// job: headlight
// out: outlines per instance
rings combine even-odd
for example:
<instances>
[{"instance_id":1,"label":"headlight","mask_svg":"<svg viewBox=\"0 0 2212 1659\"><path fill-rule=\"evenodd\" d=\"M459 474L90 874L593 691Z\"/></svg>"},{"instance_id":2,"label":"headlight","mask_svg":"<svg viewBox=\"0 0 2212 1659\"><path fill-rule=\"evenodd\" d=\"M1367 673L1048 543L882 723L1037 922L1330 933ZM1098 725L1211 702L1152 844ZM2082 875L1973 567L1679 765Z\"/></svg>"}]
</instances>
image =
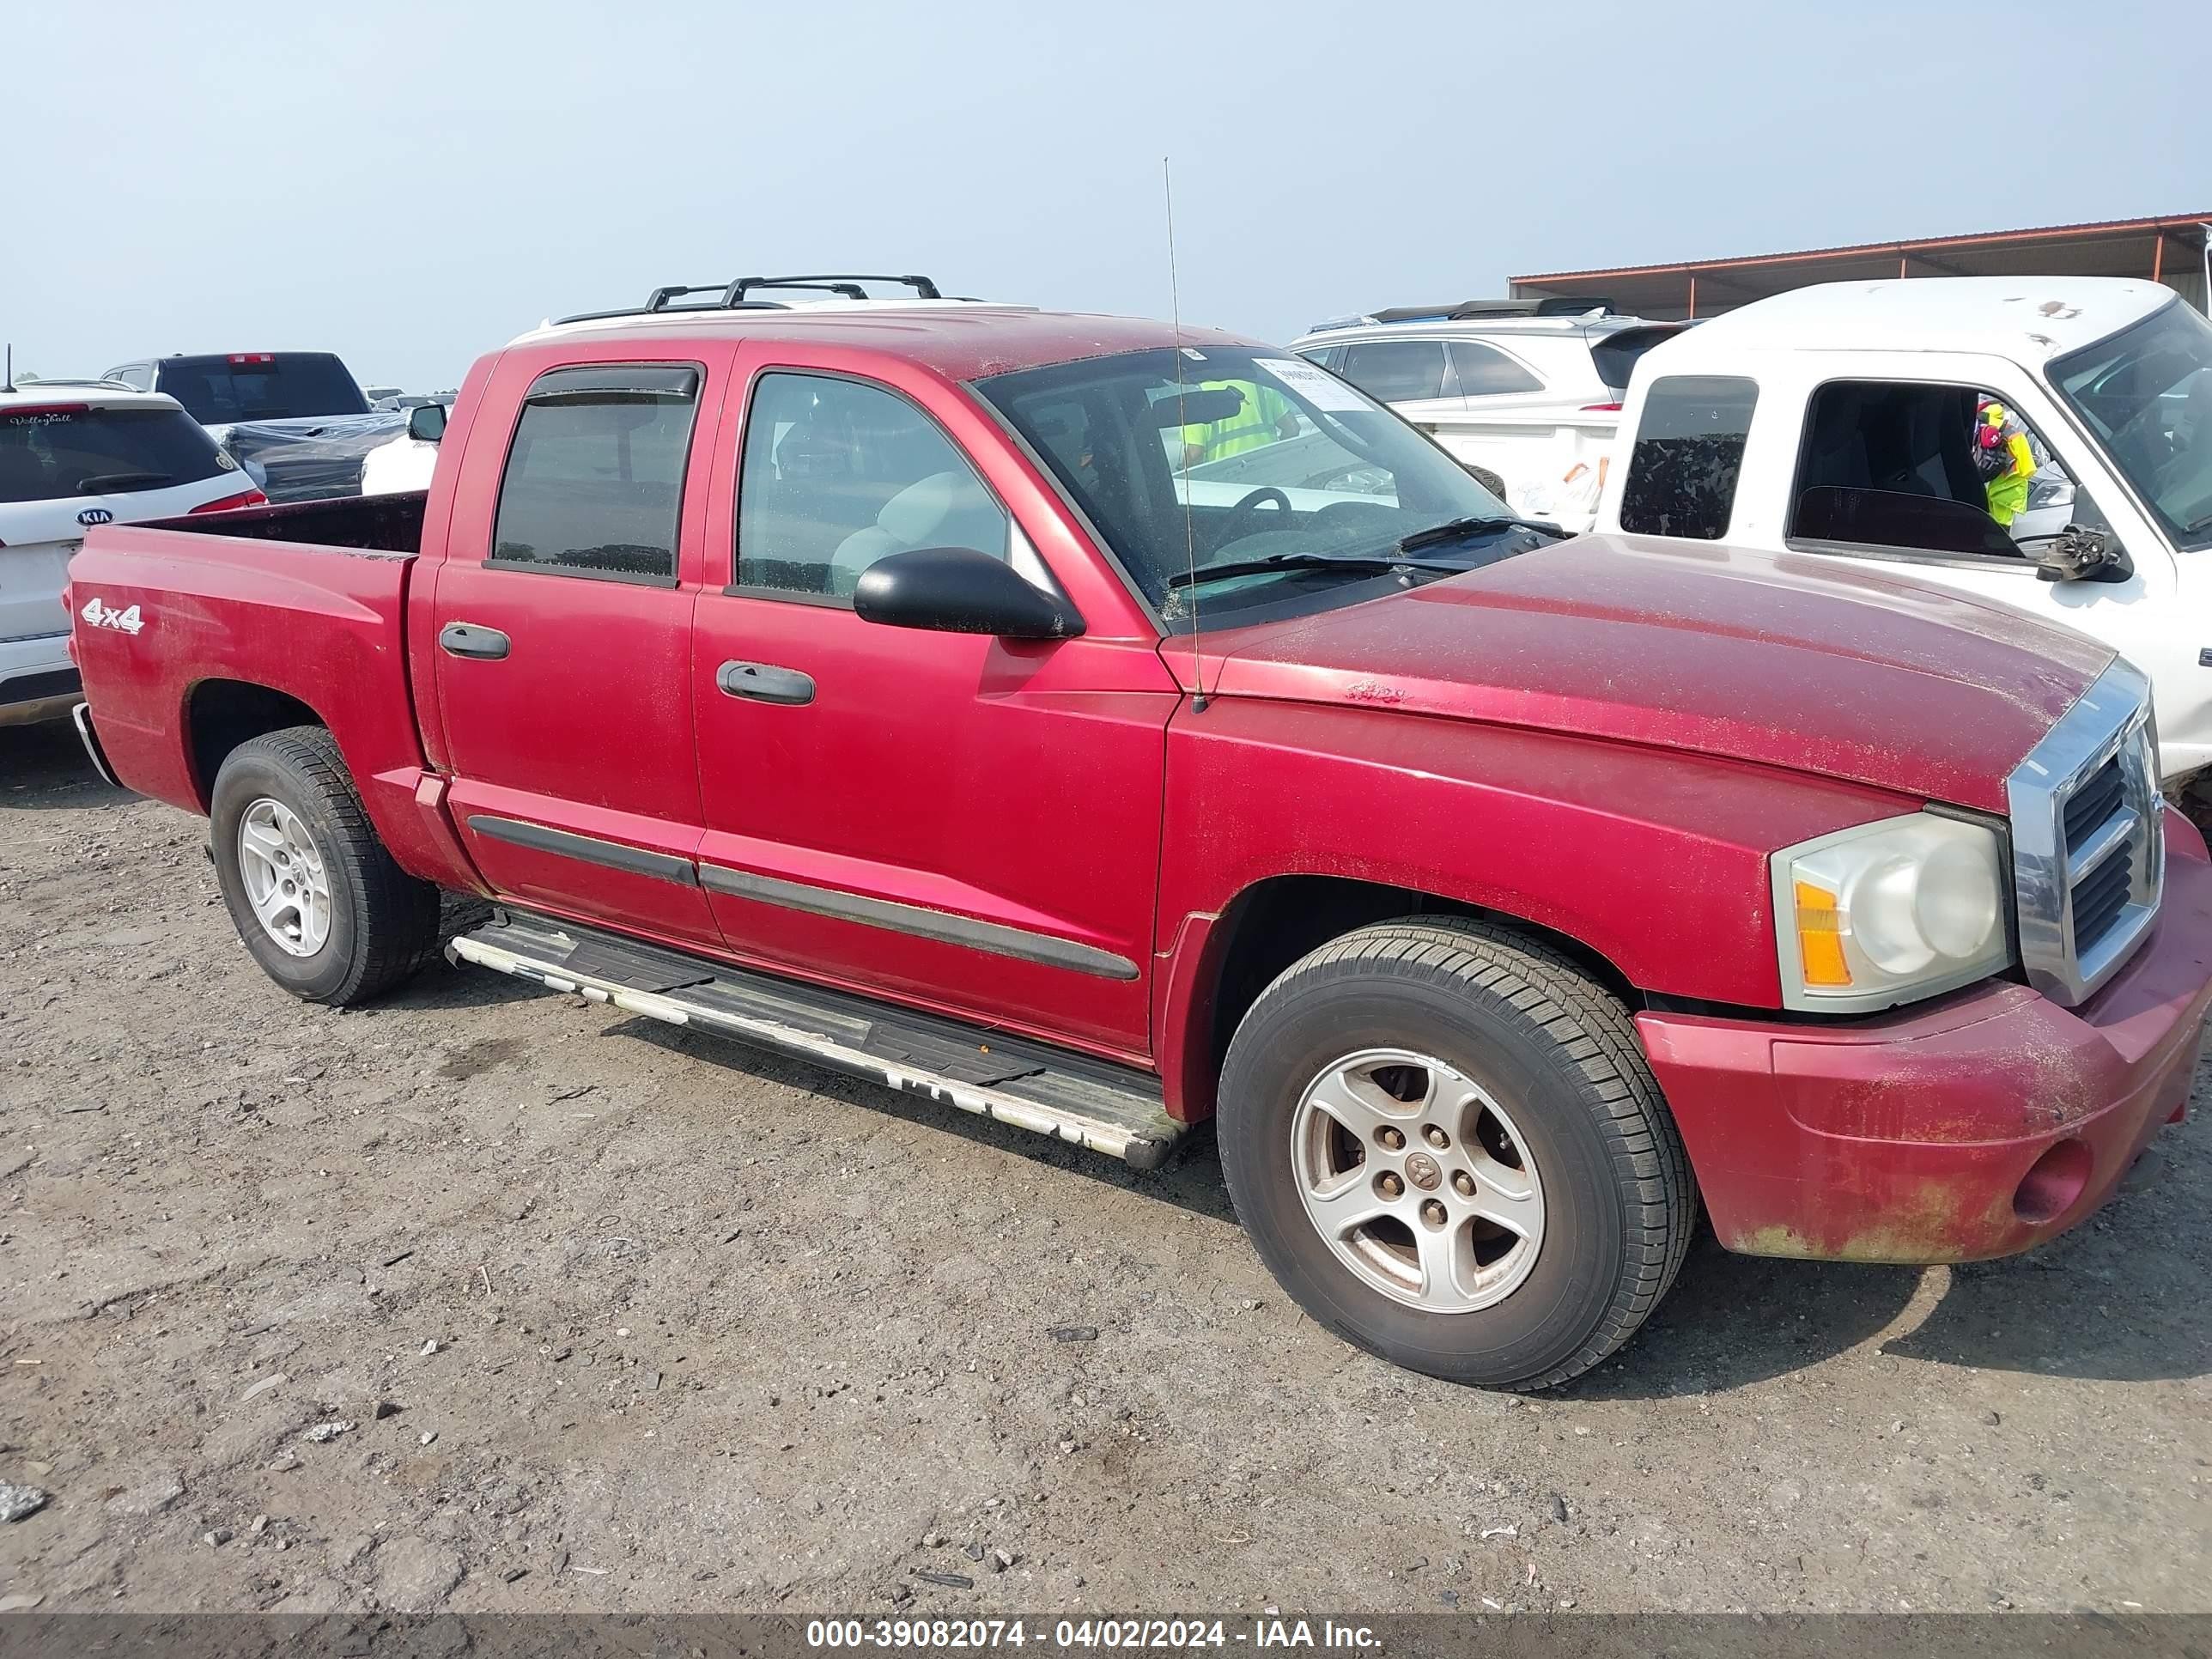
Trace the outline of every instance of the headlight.
<instances>
[{"instance_id":1,"label":"headlight","mask_svg":"<svg viewBox=\"0 0 2212 1659\"><path fill-rule=\"evenodd\" d=\"M2010 962L2001 848L1996 833L1984 826L1923 811L1855 827L1778 851L1771 865L1784 1006L1794 1009L1843 1012L1866 1012L1917 1000L1974 981L2002 969Z\"/></svg>"},{"instance_id":2,"label":"headlight","mask_svg":"<svg viewBox=\"0 0 2212 1659\"><path fill-rule=\"evenodd\" d=\"M2031 480L2027 505L2031 510L2069 507L2075 505L2076 499L2076 487L2069 478L2059 477L2037 477Z\"/></svg>"}]
</instances>

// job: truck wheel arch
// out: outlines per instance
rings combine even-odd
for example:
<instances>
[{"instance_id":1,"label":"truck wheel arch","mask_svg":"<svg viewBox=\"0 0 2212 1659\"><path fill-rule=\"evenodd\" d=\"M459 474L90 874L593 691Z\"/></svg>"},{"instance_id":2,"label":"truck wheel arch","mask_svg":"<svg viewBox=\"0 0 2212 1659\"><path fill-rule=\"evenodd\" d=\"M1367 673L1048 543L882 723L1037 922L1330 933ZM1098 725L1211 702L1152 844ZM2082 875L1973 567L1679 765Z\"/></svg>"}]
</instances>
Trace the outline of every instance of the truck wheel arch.
<instances>
[{"instance_id":1,"label":"truck wheel arch","mask_svg":"<svg viewBox=\"0 0 2212 1659\"><path fill-rule=\"evenodd\" d=\"M272 732L299 726L329 726L322 714L291 695L259 684L227 679L208 679L196 683L186 694L182 720L191 769L192 786L202 812L210 811L215 778L228 755L244 743Z\"/></svg>"},{"instance_id":2,"label":"truck wheel arch","mask_svg":"<svg viewBox=\"0 0 2212 1659\"><path fill-rule=\"evenodd\" d=\"M1245 1013L1277 976L1321 944L1374 923L1420 914L1488 920L1568 957L1632 1010L1642 1005L1642 994L1614 963L1587 944L1522 917L1407 887L1342 877L1290 874L1262 879L1239 891L1207 930L1182 1016L1187 1024L1181 1048L1182 1115L1194 1121L1212 1113L1216 1085L1232 1037Z\"/></svg>"}]
</instances>

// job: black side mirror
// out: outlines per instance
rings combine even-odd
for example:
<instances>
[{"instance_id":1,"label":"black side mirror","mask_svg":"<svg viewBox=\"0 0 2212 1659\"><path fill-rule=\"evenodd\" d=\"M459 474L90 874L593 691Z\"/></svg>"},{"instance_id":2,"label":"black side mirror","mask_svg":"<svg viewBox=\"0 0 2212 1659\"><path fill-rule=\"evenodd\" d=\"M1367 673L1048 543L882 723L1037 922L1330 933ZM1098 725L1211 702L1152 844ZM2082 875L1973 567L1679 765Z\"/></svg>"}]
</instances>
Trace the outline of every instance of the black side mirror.
<instances>
[{"instance_id":1,"label":"black side mirror","mask_svg":"<svg viewBox=\"0 0 2212 1659\"><path fill-rule=\"evenodd\" d=\"M2021 544L2021 552L2037 564L2039 579L2051 581L2121 582L2135 574L2131 558L2107 528L2072 522L2053 537Z\"/></svg>"},{"instance_id":2,"label":"black side mirror","mask_svg":"<svg viewBox=\"0 0 2212 1659\"><path fill-rule=\"evenodd\" d=\"M939 547L911 550L885 556L868 567L858 579L854 596L854 613L864 620L885 625L1021 639L1061 639L1082 634L1083 621L1060 601L1035 587L1002 560L969 548Z\"/></svg>"},{"instance_id":3,"label":"black side mirror","mask_svg":"<svg viewBox=\"0 0 2212 1659\"><path fill-rule=\"evenodd\" d=\"M410 439L435 444L441 440L447 423L447 410L442 404L429 404L417 406L409 411L407 430Z\"/></svg>"}]
</instances>

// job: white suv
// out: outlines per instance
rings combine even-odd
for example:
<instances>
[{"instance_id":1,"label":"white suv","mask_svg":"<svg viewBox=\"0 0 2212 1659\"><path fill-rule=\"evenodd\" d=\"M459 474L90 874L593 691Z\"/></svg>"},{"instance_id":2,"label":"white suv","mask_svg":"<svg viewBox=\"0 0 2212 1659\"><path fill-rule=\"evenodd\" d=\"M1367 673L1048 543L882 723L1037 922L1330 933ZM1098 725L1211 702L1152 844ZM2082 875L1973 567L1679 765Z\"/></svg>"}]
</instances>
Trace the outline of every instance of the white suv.
<instances>
[{"instance_id":1,"label":"white suv","mask_svg":"<svg viewBox=\"0 0 2212 1659\"><path fill-rule=\"evenodd\" d=\"M1321 325L1291 343L1293 349L1349 380L1427 433L1463 465L1494 474L1515 512L1580 531L1592 523L1631 372L1641 354L1688 325L1622 317L1583 301L1575 314L1561 313L1557 301L1508 301L1396 308Z\"/></svg>"},{"instance_id":2,"label":"white suv","mask_svg":"<svg viewBox=\"0 0 2212 1659\"><path fill-rule=\"evenodd\" d=\"M0 726L63 717L80 697L78 676L66 653L70 623L64 602L68 562L88 527L99 524L145 520L258 504L265 499L174 398L100 382L45 381L0 386Z\"/></svg>"}]
</instances>

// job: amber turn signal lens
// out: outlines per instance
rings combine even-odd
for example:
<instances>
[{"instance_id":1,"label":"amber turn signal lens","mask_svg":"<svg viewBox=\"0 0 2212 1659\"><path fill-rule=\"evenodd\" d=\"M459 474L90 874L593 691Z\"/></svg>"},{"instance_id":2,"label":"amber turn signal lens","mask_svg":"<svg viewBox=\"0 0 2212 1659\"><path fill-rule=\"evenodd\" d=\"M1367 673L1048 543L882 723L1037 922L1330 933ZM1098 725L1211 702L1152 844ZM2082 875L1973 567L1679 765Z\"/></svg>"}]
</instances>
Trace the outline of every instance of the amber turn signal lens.
<instances>
[{"instance_id":1,"label":"amber turn signal lens","mask_svg":"<svg viewBox=\"0 0 2212 1659\"><path fill-rule=\"evenodd\" d=\"M1851 984L1851 975L1845 957L1835 896L1812 883L1795 882L1796 926L1804 983L1808 987L1843 988Z\"/></svg>"}]
</instances>

